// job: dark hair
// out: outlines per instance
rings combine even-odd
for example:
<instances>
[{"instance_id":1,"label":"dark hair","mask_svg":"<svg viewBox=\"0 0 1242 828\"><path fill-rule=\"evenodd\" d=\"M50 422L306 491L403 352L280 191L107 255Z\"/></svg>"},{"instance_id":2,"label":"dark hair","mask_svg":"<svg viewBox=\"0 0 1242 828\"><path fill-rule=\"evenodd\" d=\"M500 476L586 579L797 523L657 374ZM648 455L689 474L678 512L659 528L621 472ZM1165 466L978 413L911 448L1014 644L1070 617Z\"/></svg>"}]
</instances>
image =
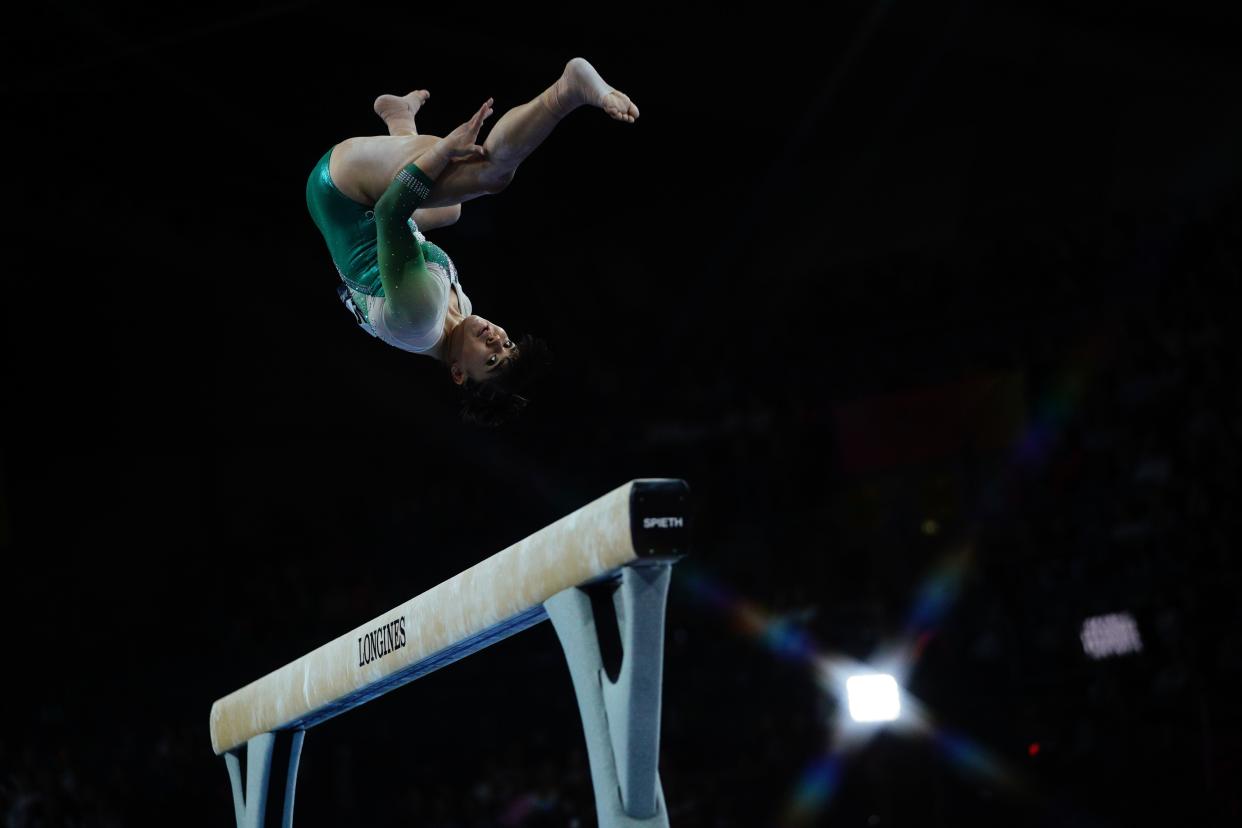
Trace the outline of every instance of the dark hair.
<instances>
[{"instance_id":1,"label":"dark hair","mask_svg":"<svg viewBox=\"0 0 1242 828\"><path fill-rule=\"evenodd\" d=\"M517 355L508 360L505 367L493 378L480 382L467 378L462 385L461 413L465 421L484 427L495 427L511 420L530 403L530 387L546 373L551 364L551 354L546 342L527 334L517 342Z\"/></svg>"}]
</instances>

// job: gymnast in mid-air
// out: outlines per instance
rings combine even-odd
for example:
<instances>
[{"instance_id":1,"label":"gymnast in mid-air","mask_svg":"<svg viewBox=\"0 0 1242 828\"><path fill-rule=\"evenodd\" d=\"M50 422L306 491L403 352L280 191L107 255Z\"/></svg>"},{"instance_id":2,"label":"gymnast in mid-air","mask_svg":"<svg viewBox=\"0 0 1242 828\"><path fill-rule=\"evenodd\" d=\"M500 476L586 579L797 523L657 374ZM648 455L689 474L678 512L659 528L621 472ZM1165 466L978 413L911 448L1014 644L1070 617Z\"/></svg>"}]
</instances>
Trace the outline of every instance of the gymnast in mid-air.
<instances>
[{"instance_id":1,"label":"gymnast in mid-air","mask_svg":"<svg viewBox=\"0 0 1242 828\"><path fill-rule=\"evenodd\" d=\"M508 420L526 405L525 388L546 363L546 345L529 335L514 343L504 328L474 313L449 256L422 233L457 222L464 202L506 189L518 167L569 113L581 106L595 106L617 121L634 124L640 112L627 95L609 86L585 58L570 59L557 81L533 99L505 112L480 146L477 142L480 129L493 110L490 97L470 119L443 137L418 134L414 116L430 96L426 90L377 97L373 109L386 122L390 135L349 138L330 148L311 171L306 190L308 208L327 245L343 284L337 293L368 333L397 348L438 359L464 393L462 413L465 420L490 427Z\"/></svg>"}]
</instances>

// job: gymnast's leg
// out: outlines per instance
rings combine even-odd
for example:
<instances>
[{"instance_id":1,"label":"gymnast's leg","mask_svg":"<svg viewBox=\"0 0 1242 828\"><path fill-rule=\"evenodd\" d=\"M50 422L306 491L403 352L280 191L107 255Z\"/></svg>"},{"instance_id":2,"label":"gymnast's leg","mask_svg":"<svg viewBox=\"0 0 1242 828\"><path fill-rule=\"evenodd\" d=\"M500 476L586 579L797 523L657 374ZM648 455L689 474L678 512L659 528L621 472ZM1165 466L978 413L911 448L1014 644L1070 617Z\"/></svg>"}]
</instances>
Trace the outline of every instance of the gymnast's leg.
<instances>
[{"instance_id":1,"label":"gymnast's leg","mask_svg":"<svg viewBox=\"0 0 1242 828\"><path fill-rule=\"evenodd\" d=\"M439 178L431 195L421 206L425 208L458 204L485 195L502 191L512 179L517 168L546 138L560 121L579 106L597 106L615 120L632 123L638 118L638 109L625 94L608 86L590 63L582 58L575 58L567 63L560 78L535 98L506 112L489 133L483 145L486 151L486 159L452 164ZM404 135L351 138L336 146L331 159L330 173L338 188L349 197L364 204L373 205L401 169L413 162L439 139L435 135Z\"/></svg>"},{"instance_id":2,"label":"gymnast's leg","mask_svg":"<svg viewBox=\"0 0 1242 828\"><path fill-rule=\"evenodd\" d=\"M426 90L414 90L403 97L389 94L380 95L373 104L373 110L385 122L390 136L413 135L418 134L415 122L416 115L431 94Z\"/></svg>"},{"instance_id":3,"label":"gymnast's leg","mask_svg":"<svg viewBox=\"0 0 1242 828\"><path fill-rule=\"evenodd\" d=\"M374 103L373 109L387 125L389 136L409 136L418 134L415 122L416 115L431 95L427 90L415 90L404 96L387 94L379 96ZM415 210L413 217L414 222L421 231L426 232L456 223L461 216L461 204L442 207L422 208Z\"/></svg>"},{"instance_id":4,"label":"gymnast's leg","mask_svg":"<svg viewBox=\"0 0 1242 828\"><path fill-rule=\"evenodd\" d=\"M586 105L599 107L616 120L632 124L640 113L628 96L608 85L588 61L578 56L567 63L559 79L535 98L506 112L489 133L483 145L487 156L485 160L452 165L442 177L428 202L429 206L468 200L487 194L500 192L510 183L519 164L541 144L560 121L578 107Z\"/></svg>"}]
</instances>

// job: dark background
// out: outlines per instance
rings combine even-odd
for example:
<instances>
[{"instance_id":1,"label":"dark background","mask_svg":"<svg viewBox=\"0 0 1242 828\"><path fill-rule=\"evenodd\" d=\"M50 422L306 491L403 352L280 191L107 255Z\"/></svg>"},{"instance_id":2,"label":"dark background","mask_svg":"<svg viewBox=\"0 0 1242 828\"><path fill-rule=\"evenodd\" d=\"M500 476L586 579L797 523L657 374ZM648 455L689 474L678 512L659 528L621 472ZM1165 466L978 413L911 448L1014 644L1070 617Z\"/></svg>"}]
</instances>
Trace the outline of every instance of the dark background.
<instances>
[{"instance_id":1,"label":"dark background","mask_svg":"<svg viewBox=\"0 0 1242 828\"><path fill-rule=\"evenodd\" d=\"M677 568L670 600L661 770L673 826L850 825L1232 825L1240 820L1239 437L1237 294L1240 269L1238 16L1198 3L945 2L836 3L816 11L765 4L726 14L716 4L393 7L318 2L116 10L58 1L14 15L1 34L6 189L2 489L0 512L7 662L0 744L0 809L6 826L228 824L232 807L224 764L209 749L210 702L433 585L633 477L684 477L695 492L696 551ZM370 104L378 93L431 89L420 131L444 135L491 95L499 114L543 90L571 56L586 56L642 109L632 127L583 109L563 123L502 194L466 204L461 221L430 236L453 256L477 311L515 333L534 332L552 343L557 369L523 420L494 433L461 424L442 367L365 337L336 301L336 274L303 203L307 173L333 142L383 129ZM299 786L298 825L586 826L596 819L572 690L550 625L543 625L308 733ZM847 753L832 735L837 702L819 690L802 644L809 636L817 652L860 659L912 642L909 688L933 718L925 736L888 732ZM1084 617L1129 611L1143 639L1142 653L1096 662L1084 656L1078 635Z\"/></svg>"}]
</instances>

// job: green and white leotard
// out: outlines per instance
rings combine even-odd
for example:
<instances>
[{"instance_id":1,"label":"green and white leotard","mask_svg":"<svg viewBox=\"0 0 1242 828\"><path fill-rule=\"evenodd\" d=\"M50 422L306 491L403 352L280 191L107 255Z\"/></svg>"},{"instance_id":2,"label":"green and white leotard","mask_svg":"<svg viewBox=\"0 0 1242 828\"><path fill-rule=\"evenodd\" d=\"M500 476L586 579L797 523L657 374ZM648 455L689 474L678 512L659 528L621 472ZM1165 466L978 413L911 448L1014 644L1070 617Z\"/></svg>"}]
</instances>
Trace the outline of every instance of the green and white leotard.
<instances>
[{"instance_id":1,"label":"green and white leotard","mask_svg":"<svg viewBox=\"0 0 1242 828\"><path fill-rule=\"evenodd\" d=\"M331 148L314 167L306 185L307 209L326 242L342 283L347 286L350 310L355 310L360 326L387 343L410 352L436 355L450 303L450 291L456 291L462 315L471 315L473 306L458 282L456 267L448 255L438 246L427 240L414 223L412 213L428 194L432 183L413 164L404 169L373 209L346 197L336 186L329 173ZM416 311L399 322L386 312L388 302L380 276L381 256L388 267L398 268L413 276L404 280L419 296L411 304Z\"/></svg>"}]
</instances>

